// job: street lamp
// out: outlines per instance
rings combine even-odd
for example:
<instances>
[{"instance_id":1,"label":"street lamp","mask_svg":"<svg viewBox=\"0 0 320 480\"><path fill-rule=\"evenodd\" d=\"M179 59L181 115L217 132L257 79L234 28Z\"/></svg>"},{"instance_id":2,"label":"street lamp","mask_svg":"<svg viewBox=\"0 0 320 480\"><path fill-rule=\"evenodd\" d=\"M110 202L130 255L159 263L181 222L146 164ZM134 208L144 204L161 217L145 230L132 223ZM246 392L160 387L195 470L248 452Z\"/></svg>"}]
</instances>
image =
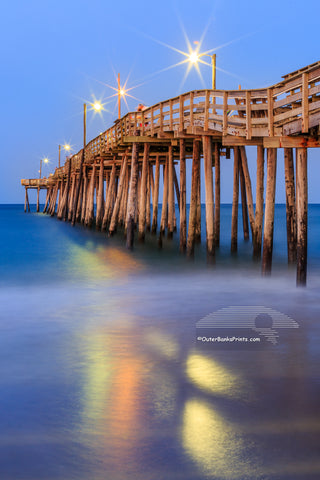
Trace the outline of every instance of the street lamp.
<instances>
[{"instance_id":1,"label":"street lamp","mask_svg":"<svg viewBox=\"0 0 320 480\"><path fill-rule=\"evenodd\" d=\"M125 91L122 87L121 89L120 80L120 73L118 73L118 118L120 121L121 115L121 97L125 95Z\"/></svg>"},{"instance_id":2,"label":"street lamp","mask_svg":"<svg viewBox=\"0 0 320 480\"><path fill-rule=\"evenodd\" d=\"M194 51L189 54L189 59L190 63L197 64L201 57L207 56L207 57L211 58L212 72L212 89L215 90L216 88L216 54L211 55L207 54L199 54L195 51Z\"/></svg>"},{"instance_id":3,"label":"street lamp","mask_svg":"<svg viewBox=\"0 0 320 480\"><path fill-rule=\"evenodd\" d=\"M39 177L41 180L42 176L42 162L47 163L49 162L49 160L47 157L43 159L40 159L40 164Z\"/></svg>"},{"instance_id":4,"label":"street lamp","mask_svg":"<svg viewBox=\"0 0 320 480\"><path fill-rule=\"evenodd\" d=\"M62 145L62 146L64 149L64 150L68 151L72 148L71 147L69 144L66 144ZM59 145L59 155L58 168L60 168L60 163L61 151L61 145Z\"/></svg>"},{"instance_id":5,"label":"street lamp","mask_svg":"<svg viewBox=\"0 0 320 480\"><path fill-rule=\"evenodd\" d=\"M88 104L84 103L83 118L83 145L84 149L86 145L86 123L87 109L87 105ZM95 101L92 105L92 103L90 104L93 110L94 110L97 112L101 111L103 107L103 106L99 101Z\"/></svg>"}]
</instances>

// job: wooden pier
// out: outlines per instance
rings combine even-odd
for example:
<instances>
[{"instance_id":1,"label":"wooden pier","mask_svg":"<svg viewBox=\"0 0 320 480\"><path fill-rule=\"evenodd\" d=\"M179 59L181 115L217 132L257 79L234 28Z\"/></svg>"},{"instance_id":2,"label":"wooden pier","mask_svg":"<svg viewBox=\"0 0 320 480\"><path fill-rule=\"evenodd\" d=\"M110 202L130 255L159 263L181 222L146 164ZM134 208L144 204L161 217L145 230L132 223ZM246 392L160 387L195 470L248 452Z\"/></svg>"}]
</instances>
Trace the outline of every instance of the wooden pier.
<instances>
[{"instance_id":1,"label":"wooden pier","mask_svg":"<svg viewBox=\"0 0 320 480\"><path fill-rule=\"evenodd\" d=\"M140 112L128 113L107 130L91 141L80 151L70 158L47 179L20 180L26 191L25 210L29 209L28 189L37 189L37 211L39 211L39 191L45 188L47 193L44 212L74 224L80 222L90 228L94 226L113 235L119 226L126 232L127 248L133 248L136 230L138 240L143 242L146 230L159 235L159 246L165 233L171 238L176 228L175 203L180 211L180 251L193 257L195 244L201 237L200 171L204 168L207 258L213 263L220 240L220 170L223 166L223 157L234 159L233 192L232 225L230 246L232 253L237 250L239 196L241 192L244 238L248 240L250 228L254 255L256 259L262 258L262 273L266 275L271 273L272 261L277 154L279 147L284 149L288 252L288 263L297 263L297 285L306 285L307 257L307 208L308 202L307 149L320 147L320 61L282 77L282 82L268 88L251 90L202 90L192 91L159 103ZM245 146L256 146L257 172L255 207ZM186 209L186 158L192 161L191 191L189 220ZM163 194L159 200L159 185L161 174L163 178ZM162 203L161 221L158 226L158 203ZM264 181L266 163L266 191L264 196Z\"/></svg>"}]
</instances>

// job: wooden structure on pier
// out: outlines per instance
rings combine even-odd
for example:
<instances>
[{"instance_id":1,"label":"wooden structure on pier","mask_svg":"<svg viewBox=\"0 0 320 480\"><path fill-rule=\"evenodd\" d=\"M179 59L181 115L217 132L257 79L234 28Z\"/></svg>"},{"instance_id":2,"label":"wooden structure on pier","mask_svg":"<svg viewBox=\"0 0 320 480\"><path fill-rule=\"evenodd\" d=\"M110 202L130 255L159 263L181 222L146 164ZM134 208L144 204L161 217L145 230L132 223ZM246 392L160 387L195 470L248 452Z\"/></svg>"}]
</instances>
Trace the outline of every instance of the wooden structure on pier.
<instances>
[{"instance_id":1,"label":"wooden structure on pier","mask_svg":"<svg viewBox=\"0 0 320 480\"><path fill-rule=\"evenodd\" d=\"M306 284L307 246L307 148L320 147L320 61L304 68L284 76L281 82L268 88L251 90L202 90L192 91L159 103L140 112L129 113L116 122L113 126L88 143L86 147L70 158L47 179L33 179L20 181L26 190L25 210L28 205L28 189L33 188L38 190L37 208L39 212L39 189L47 189L47 195L44 211L61 219L82 223L89 227L93 225L112 235L120 225L125 228L128 248L132 248L136 228L140 242L144 239L145 231L159 232L159 244L165 231L170 238L176 228L175 207L177 201L180 213L180 250L190 256L194 255L194 247L201 235L200 173L203 158L205 180L206 236L208 260L213 262L220 237L220 159L233 153L234 169L231 250L237 251L238 208L239 196L241 192L244 236L248 240L250 228L254 255L258 259L262 254L262 273L266 274L271 271L276 177L277 150L284 147L287 218L288 262L297 262L297 284ZM257 185L255 197L255 210L245 146L257 147ZM192 177L189 219L187 229L186 198L186 161L192 158ZM161 219L158 226L159 181L163 176L163 189ZM267 183L264 200L264 172L265 156ZM296 169L294 169L294 149L296 160ZM179 164L179 175L175 169Z\"/></svg>"}]
</instances>

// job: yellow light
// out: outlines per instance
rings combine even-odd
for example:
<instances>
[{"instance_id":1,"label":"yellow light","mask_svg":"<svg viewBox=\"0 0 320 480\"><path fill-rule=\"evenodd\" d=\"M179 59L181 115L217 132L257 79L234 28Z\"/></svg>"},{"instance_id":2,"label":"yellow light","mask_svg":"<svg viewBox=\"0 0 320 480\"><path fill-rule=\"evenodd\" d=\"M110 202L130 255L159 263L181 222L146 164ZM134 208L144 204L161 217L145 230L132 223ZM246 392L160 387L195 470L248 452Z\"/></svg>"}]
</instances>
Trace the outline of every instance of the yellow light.
<instances>
[{"instance_id":1,"label":"yellow light","mask_svg":"<svg viewBox=\"0 0 320 480\"><path fill-rule=\"evenodd\" d=\"M64 149L68 151L69 149L70 151L71 147L69 144L65 144L63 147Z\"/></svg>"},{"instance_id":2,"label":"yellow light","mask_svg":"<svg viewBox=\"0 0 320 480\"><path fill-rule=\"evenodd\" d=\"M49 159L48 158L44 158L43 161L44 163L48 163L49 161Z\"/></svg>"},{"instance_id":3,"label":"yellow light","mask_svg":"<svg viewBox=\"0 0 320 480\"><path fill-rule=\"evenodd\" d=\"M121 96L125 95L125 90L124 89L120 89L120 94Z\"/></svg>"},{"instance_id":4,"label":"yellow light","mask_svg":"<svg viewBox=\"0 0 320 480\"><path fill-rule=\"evenodd\" d=\"M198 54L196 53L198 52L192 52L189 56L189 60L190 62L195 64L196 63L198 62L199 58Z\"/></svg>"},{"instance_id":5,"label":"yellow light","mask_svg":"<svg viewBox=\"0 0 320 480\"><path fill-rule=\"evenodd\" d=\"M102 108L102 106L100 102L95 102L93 105L94 110L96 111L100 111Z\"/></svg>"}]
</instances>

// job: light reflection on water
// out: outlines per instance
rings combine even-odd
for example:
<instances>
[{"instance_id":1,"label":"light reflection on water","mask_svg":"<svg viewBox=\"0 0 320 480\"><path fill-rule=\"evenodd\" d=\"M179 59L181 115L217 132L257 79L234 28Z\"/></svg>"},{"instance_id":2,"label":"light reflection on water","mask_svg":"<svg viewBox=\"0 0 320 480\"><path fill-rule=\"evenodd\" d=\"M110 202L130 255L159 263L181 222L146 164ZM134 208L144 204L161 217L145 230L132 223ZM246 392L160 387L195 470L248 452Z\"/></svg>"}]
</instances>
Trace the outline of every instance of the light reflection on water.
<instances>
[{"instance_id":1,"label":"light reflection on water","mask_svg":"<svg viewBox=\"0 0 320 480\"><path fill-rule=\"evenodd\" d=\"M164 480L178 479L189 480L311 480L320 478L320 465L318 460L319 416L319 280L318 271L310 276L308 289L296 290L290 270L279 271L270 279L262 279L256 271L245 266L225 271L219 267L210 270L196 264L173 269L171 253L151 253L147 262L139 249L131 255L117 244L90 240L86 233L79 242L70 234L60 241L59 249L54 250L56 238L49 228L67 230L69 226L44 220L48 227L47 240L48 269L54 271L51 264L57 264L61 276L49 285L36 281L22 285L18 280L0 291L1 312L0 335L0 477L6 480L63 480L67 479ZM300 325L298 341L288 341L271 351L231 352L204 349L196 343L196 322L210 313L232 305L264 305L290 315Z\"/></svg>"}]
</instances>

